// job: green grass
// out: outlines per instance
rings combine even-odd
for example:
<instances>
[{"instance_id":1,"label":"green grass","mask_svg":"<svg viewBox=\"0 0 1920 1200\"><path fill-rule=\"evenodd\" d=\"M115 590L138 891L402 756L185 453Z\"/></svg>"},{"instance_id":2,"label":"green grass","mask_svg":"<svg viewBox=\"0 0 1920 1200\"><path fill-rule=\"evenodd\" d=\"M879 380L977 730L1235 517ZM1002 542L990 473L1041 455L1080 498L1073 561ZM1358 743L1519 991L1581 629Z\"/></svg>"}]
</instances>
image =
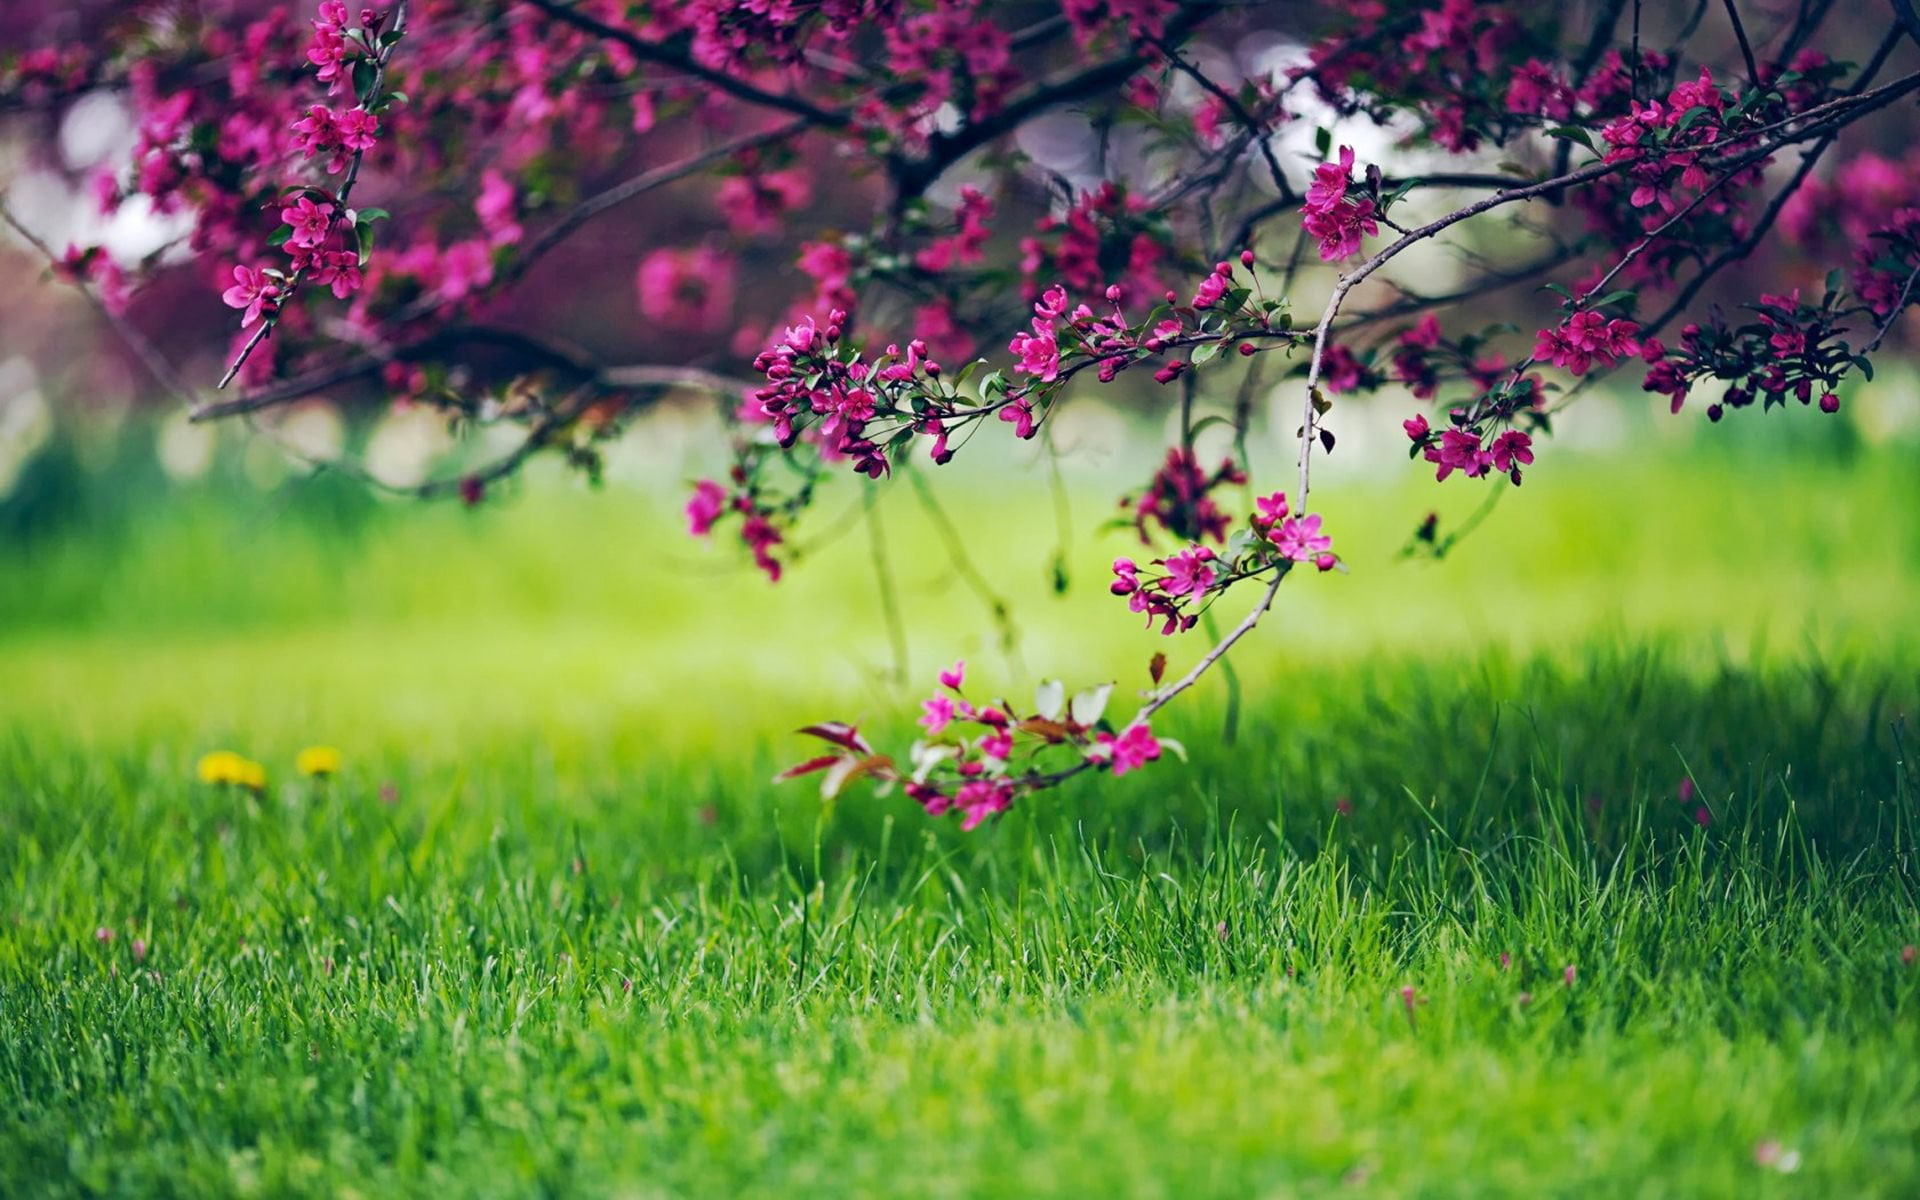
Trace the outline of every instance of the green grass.
<instances>
[{"instance_id":1,"label":"green grass","mask_svg":"<svg viewBox=\"0 0 1920 1200\"><path fill-rule=\"evenodd\" d=\"M1731 453L1676 476L1669 461L1572 460L1537 476L1446 564L1394 563L1390 552L1436 492L1358 487L1329 519L1355 552L1353 577L1308 579L1241 658L1247 696L1235 745L1221 746L1218 687L1171 719L1196 762L1071 786L972 836L926 822L900 798L853 794L826 810L804 786L768 787L802 717L869 716L892 738L924 676L958 652L1009 689L1051 672L1143 685L1147 639L1091 583L1120 544L1079 533L1067 558L1082 587L1065 601L1045 594L1052 526L980 491L953 501L1015 531L1002 574L1029 617L1012 664L979 632L979 600L953 585L924 526L901 511L889 526L914 637L912 685L892 686L857 527L775 594L661 533L660 499L535 488L498 510L364 508L341 494L297 489L264 505L221 483L123 512L104 504L0 552L0 1194L360 1195L1907 1196L1920 1192L1920 970L1900 958L1920 937L1914 709L1920 697L1920 542L1910 455L1887 449L1786 460ZM220 745L262 757L274 780L260 797L195 784L194 758ZM293 776L293 751L316 740L346 751L343 776L320 786Z\"/></svg>"}]
</instances>

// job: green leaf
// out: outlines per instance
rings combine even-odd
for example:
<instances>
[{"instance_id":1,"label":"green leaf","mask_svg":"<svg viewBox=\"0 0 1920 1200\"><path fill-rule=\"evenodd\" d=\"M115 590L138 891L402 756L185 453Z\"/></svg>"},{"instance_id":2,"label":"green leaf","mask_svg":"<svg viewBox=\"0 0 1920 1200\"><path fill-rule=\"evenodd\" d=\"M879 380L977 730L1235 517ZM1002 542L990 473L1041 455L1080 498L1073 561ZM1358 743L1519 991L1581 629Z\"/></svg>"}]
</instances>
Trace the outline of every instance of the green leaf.
<instances>
[{"instance_id":1,"label":"green leaf","mask_svg":"<svg viewBox=\"0 0 1920 1200\"><path fill-rule=\"evenodd\" d=\"M283 247L289 240L293 232L291 226L283 224L270 234L267 240L267 246L275 248Z\"/></svg>"},{"instance_id":2,"label":"green leaf","mask_svg":"<svg viewBox=\"0 0 1920 1200\"><path fill-rule=\"evenodd\" d=\"M1570 125L1562 125L1549 128L1545 131L1549 137L1577 143L1590 151L1595 149L1589 130L1583 127Z\"/></svg>"},{"instance_id":3,"label":"green leaf","mask_svg":"<svg viewBox=\"0 0 1920 1200\"><path fill-rule=\"evenodd\" d=\"M371 108L372 93L380 72L371 60L361 59L356 61L352 69L352 83L355 95L362 107Z\"/></svg>"}]
</instances>

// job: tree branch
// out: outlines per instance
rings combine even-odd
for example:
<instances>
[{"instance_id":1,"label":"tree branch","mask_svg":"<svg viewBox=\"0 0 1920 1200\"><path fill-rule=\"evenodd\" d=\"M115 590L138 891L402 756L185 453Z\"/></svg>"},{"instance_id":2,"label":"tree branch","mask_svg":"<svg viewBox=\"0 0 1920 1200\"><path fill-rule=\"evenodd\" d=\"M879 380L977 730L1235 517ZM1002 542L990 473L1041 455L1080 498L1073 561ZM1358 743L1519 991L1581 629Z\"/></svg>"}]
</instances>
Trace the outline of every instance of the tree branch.
<instances>
[{"instance_id":1,"label":"tree branch","mask_svg":"<svg viewBox=\"0 0 1920 1200\"><path fill-rule=\"evenodd\" d=\"M818 126L838 128L848 125L852 118L848 112L823 108L799 96L766 91L738 76L703 66L686 54L647 40L632 32L604 22L572 4L549 0L520 0L526 5L552 18L621 45L638 59L687 73L736 98L761 106L795 114Z\"/></svg>"}]
</instances>

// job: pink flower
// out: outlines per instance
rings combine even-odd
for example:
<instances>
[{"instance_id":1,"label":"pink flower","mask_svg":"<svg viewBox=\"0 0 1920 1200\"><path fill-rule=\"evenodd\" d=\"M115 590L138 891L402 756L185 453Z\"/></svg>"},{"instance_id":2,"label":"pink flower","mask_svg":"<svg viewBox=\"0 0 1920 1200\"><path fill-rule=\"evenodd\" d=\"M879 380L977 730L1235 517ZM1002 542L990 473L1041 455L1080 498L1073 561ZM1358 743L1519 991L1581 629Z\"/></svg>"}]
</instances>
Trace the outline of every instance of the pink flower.
<instances>
[{"instance_id":1,"label":"pink flower","mask_svg":"<svg viewBox=\"0 0 1920 1200\"><path fill-rule=\"evenodd\" d=\"M639 312L648 320L668 330L709 334L722 328L732 312L735 292L735 263L732 256L715 247L704 245L688 249L660 248L643 258L635 275Z\"/></svg>"},{"instance_id":2,"label":"pink flower","mask_svg":"<svg viewBox=\"0 0 1920 1200\"><path fill-rule=\"evenodd\" d=\"M1344 199L1351 180L1351 173L1355 160L1354 150L1349 146L1340 146L1338 153L1338 161L1321 164L1315 168L1314 177L1307 190L1304 205L1308 211L1319 212L1330 211Z\"/></svg>"},{"instance_id":3,"label":"pink flower","mask_svg":"<svg viewBox=\"0 0 1920 1200\"><path fill-rule=\"evenodd\" d=\"M222 296L223 302L230 307L243 310L243 326L251 326L265 315L277 312L279 298L282 294L279 282L263 270L241 265L235 265L232 269L233 286L226 289Z\"/></svg>"},{"instance_id":4,"label":"pink flower","mask_svg":"<svg viewBox=\"0 0 1920 1200\"><path fill-rule=\"evenodd\" d=\"M297 134L305 157L311 158L320 152L334 149L339 140L335 117L331 109L324 105L311 105L306 116L295 122L292 127Z\"/></svg>"},{"instance_id":5,"label":"pink flower","mask_svg":"<svg viewBox=\"0 0 1920 1200\"><path fill-rule=\"evenodd\" d=\"M303 259L296 253L295 264L307 271L309 279L317 286L328 287L336 299L345 299L359 289L363 282L363 273L359 265L358 251L353 250L315 251Z\"/></svg>"},{"instance_id":6,"label":"pink flower","mask_svg":"<svg viewBox=\"0 0 1920 1200\"><path fill-rule=\"evenodd\" d=\"M954 798L954 806L962 812L962 831L970 831L976 828L990 816L1007 811L1011 806L1013 794L1011 787L1006 784L977 778L961 786Z\"/></svg>"},{"instance_id":7,"label":"pink flower","mask_svg":"<svg viewBox=\"0 0 1920 1200\"><path fill-rule=\"evenodd\" d=\"M523 229L515 220L518 204L517 194L513 184L496 169L489 168L482 174L481 187L474 204L475 215L495 246L518 242L523 237Z\"/></svg>"},{"instance_id":8,"label":"pink flower","mask_svg":"<svg viewBox=\"0 0 1920 1200\"><path fill-rule=\"evenodd\" d=\"M294 248L318 247L326 238L331 226L332 204L318 203L304 194L296 202L280 209L280 219L292 229L287 245Z\"/></svg>"},{"instance_id":9,"label":"pink flower","mask_svg":"<svg viewBox=\"0 0 1920 1200\"><path fill-rule=\"evenodd\" d=\"M939 672L938 681L941 685L957 692L963 687L965 660L960 660L955 663L953 667Z\"/></svg>"},{"instance_id":10,"label":"pink flower","mask_svg":"<svg viewBox=\"0 0 1920 1200\"><path fill-rule=\"evenodd\" d=\"M703 479L696 484L695 489L684 510L688 522L689 532L692 536L706 536L725 509L726 489L712 479Z\"/></svg>"},{"instance_id":11,"label":"pink flower","mask_svg":"<svg viewBox=\"0 0 1920 1200\"><path fill-rule=\"evenodd\" d=\"M1597 312L1583 311L1572 314L1559 328L1539 330L1533 357L1565 368L1577 376L1584 375L1594 362L1610 368L1620 358L1638 354L1641 348L1636 336L1640 327L1633 321L1622 319L1609 320Z\"/></svg>"},{"instance_id":12,"label":"pink flower","mask_svg":"<svg viewBox=\"0 0 1920 1200\"><path fill-rule=\"evenodd\" d=\"M1227 263L1221 261L1205 278L1200 285L1192 301L1192 307L1199 309L1207 308L1219 302L1232 283L1231 266Z\"/></svg>"},{"instance_id":13,"label":"pink flower","mask_svg":"<svg viewBox=\"0 0 1920 1200\"><path fill-rule=\"evenodd\" d=\"M1097 735L1095 745L1087 751L1088 761L1109 764L1114 775L1118 777L1158 759L1162 753L1161 743L1155 738L1146 722L1134 722L1127 727L1118 736L1103 732Z\"/></svg>"},{"instance_id":14,"label":"pink flower","mask_svg":"<svg viewBox=\"0 0 1920 1200\"><path fill-rule=\"evenodd\" d=\"M379 125L378 120L373 114L361 108L353 108L336 117L335 128L344 149L354 152L364 152L373 148Z\"/></svg>"},{"instance_id":15,"label":"pink flower","mask_svg":"<svg viewBox=\"0 0 1920 1200\"><path fill-rule=\"evenodd\" d=\"M1023 440L1032 438L1037 430L1032 403L1024 398L1000 409L998 419L1015 425L1015 436Z\"/></svg>"},{"instance_id":16,"label":"pink flower","mask_svg":"<svg viewBox=\"0 0 1920 1200\"><path fill-rule=\"evenodd\" d=\"M924 727L930 735L937 735L944 731L954 718L955 706L951 698L939 694L922 701L923 714L918 723Z\"/></svg>"},{"instance_id":17,"label":"pink flower","mask_svg":"<svg viewBox=\"0 0 1920 1200\"><path fill-rule=\"evenodd\" d=\"M1320 533L1322 520L1319 514L1310 514L1300 518L1290 518L1283 522L1273 540L1278 551L1288 559L1304 562L1331 548L1331 537Z\"/></svg>"},{"instance_id":18,"label":"pink flower","mask_svg":"<svg viewBox=\"0 0 1920 1200\"><path fill-rule=\"evenodd\" d=\"M980 738L979 747L982 754L993 759L1004 761L1010 757L1013 748L1012 735L1008 730L999 729Z\"/></svg>"},{"instance_id":19,"label":"pink flower","mask_svg":"<svg viewBox=\"0 0 1920 1200\"><path fill-rule=\"evenodd\" d=\"M435 290L444 300L457 301L493 283L492 249L486 242L476 239L468 239L447 246L437 262L440 278Z\"/></svg>"},{"instance_id":20,"label":"pink flower","mask_svg":"<svg viewBox=\"0 0 1920 1200\"><path fill-rule=\"evenodd\" d=\"M1328 346L1323 356L1322 381L1327 391L1337 395L1356 391L1368 383L1366 368L1347 346L1336 343Z\"/></svg>"},{"instance_id":21,"label":"pink flower","mask_svg":"<svg viewBox=\"0 0 1920 1200\"><path fill-rule=\"evenodd\" d=\"M1205 547L1196 545L1177 553L1166 561L1167 576L1161 588L1168 596L1192 595L1197 598L1206 592L1215 579L1215 572L1209 564L1214 558L1213 552Z\"/></svg>"},{"instance_id":22,"label":"pink flower","mask_svg":"<svg viewBox=\"0 0 1920 1200\"><path fill-rule=\"evenodd\" d=\"M1417 414L1402 423L1403 429L1410 440L1415 442L1419 442L1426 438L1430 431L1429 423L1423 414Z\"/></svg>"},{"instance_id":23,"label":"pink flower","mask_svg":"<svg viewBox=\"0 0 1920 1200\"><path fill-rule=\"evenodd\" d=\"M1308 234L1320 240L1319 250L1323 261L1340 261L1359 252L1362 236L1375 236L1379 233L1372 199L1350 200L1346 194L1351 181L1354 153L1351 147L1341 146L1337 163L1325 163L1316 168L1313 182L1309 186L1303 206L1303 226Z\"/></svg>"},{"instance_id":24,"label":"pink flower","mask_svg":"<svg viewBox=\"0 0 1920 1200\"><path fill-rule=\"evenodd\" d=\"M1455 469L1460 470L1472 479L1483 476L1491 469L1493 461L1491 453L1482 448L1479 436L1468 430L1450 428L1443 431L1438 444L1430 443L1425 448L1422 455L1427 461L1437 465L1436 479L1443 482Z\"/></svg>"},{"instance_id":25,"label":"pink flower","mask_svg":"<svg viewBox=\"0 0 1920 1200\"><path fill-rule=\"evenodd\" d=\"M733 230L745 236L758 236L776 231L784 214L805 206L811 200L811 183L804 171L797 169L734 176L725 179L715 191L714 202Z\"/></svg>"},{"instance_id":26,"label":"pink flower","mask_svg":"<svg viewBox=\"0 0 1920 1200\"><path fill-rule=\"evenodd\" d=\"M1284 492L1277 492L1257 499L1253 524L1266 530L1271 537L1273 529L1289 515L1289 507L1287 498Z\"/></svg>"},{"instance_id":27,"label":"pink flower","mask_svg":"<svg viewBox=\"0 0 1920 1200\"><path fill-rule=\"evenodd\" d=\"M1506 110L1517 115L1550 117L1556 120L1564 120L1571 115L1571 89L1550 66L1536 58L1525 62L1511 75L1505 97Z\"/></svg>"},{"instance_id":28,"label":"pink flower","mask_svg":"<svg viewBox=\"0 0 1920 1200\"><path fill-rule=\"evenodd\" d=\"M1563 984L1567 987L1572 987L1576 981L1577 973L1575 964L1567 964L1563 970Z\"/></svg>"},{"instance_id":29,"label":"pink flower","mask_svg":"<svg viewBox=\"0 0 1920 1200\"><path fill-rule=\"evenodd\" d=\"M1401 332L1397 340L1403 346L1411 348L1432 349L1437 347L1442 338L1442 330L1436 317L1430 313L1425 315L1413 326Z\"/></svg>"},{"instance_id":30,"label":"pink flower","mask_svg":"<svg viewBox=\"0 0 1920 1200\"><path fill-rule=\"evenodd\" d=\"M1495 469L1504 472L1517 472L1519 465L1530 465L1534 460L1529 435L1518 431L1510 430L1495 438L1490 447L1490 453Z\"/></svg>"},{"instance_id":31,"label":"pink flower","mask_svg":"<svg viewBox=\"0 0 1920 1200\"><path fill-rule=\"evenodd\" d=\"M1053 382L1058 376L1060 359L1055 330L1050 321L1036 319L1031 322L1032 333L1016 333L1009 344L1009 350L1019 357L1014 369L1037 377L1043 382Z\"/></svg>"},{"instance_id":32,"label":"pink flower","mask_svg":"<svg viewBox=\"0 0 1920 1200\"><path fill-rule=\"evenodd\" d=\"M94 935L97 942L104 943L112 941L115 937L115 931L109 927L103 926L96 928Z\"/></svg>"}]
</instances>

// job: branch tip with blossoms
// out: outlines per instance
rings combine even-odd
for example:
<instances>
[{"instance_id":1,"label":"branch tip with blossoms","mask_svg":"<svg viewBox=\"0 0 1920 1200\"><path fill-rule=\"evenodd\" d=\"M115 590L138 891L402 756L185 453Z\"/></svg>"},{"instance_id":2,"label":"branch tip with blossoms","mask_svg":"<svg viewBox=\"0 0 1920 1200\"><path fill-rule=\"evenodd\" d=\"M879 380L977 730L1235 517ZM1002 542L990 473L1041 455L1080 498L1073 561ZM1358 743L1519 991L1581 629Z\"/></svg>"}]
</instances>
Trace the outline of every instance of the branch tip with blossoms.
<instances>
[{"instance_id":1,"label":"branch tip with blossoms","mask_svg":"<svg viewBox=\"0 0 1920 1200\"><path fill-rule=\"evenodd\" d=\"M266 242L287 252L288 267L234 265L222 302L242 312L241 330L251 330L216 387L225 391L279 322L282 309L306 282L328 289L337 301L350 298L361 288L373 244L375 223L389 215L384 209L348 207L367 152L374 148L380 129L380 116L406 96L385 90L389 61L407 32L407 0L396 0L390 11L362 8L356 25L343 0L322 0L306 53L317 81L325 84L329 98L345 94L355 102L338 112L327 103L314 103L294 125L304 159L322 158L327 175L344 174L337 190L315 183L294 184L282 190L281 225Z\"/></svg>"}]
</instances>

